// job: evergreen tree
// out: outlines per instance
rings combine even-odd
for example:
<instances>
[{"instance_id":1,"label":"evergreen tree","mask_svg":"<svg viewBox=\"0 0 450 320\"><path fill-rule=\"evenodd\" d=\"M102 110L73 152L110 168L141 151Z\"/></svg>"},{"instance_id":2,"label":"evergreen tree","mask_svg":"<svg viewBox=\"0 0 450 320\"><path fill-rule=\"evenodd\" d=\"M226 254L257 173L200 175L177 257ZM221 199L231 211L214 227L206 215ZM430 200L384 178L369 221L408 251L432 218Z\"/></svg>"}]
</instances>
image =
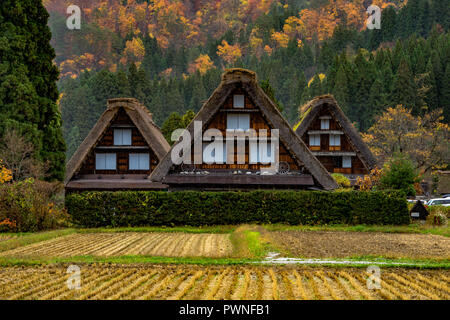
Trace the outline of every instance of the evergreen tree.
<instances>
[{"instance_id":1,"label":"evergreen tree","mask_svg":"<svg viewBox=\"0 0 450 320\"><path fill-rule=\"evenodd\" d=\"M450 62L448 62L446 67L442 85L442 90L441 97L443 112L444 117L444 121L448 123L450 120Z\"/></svg>"},{"instance_id":2,"label":"evergreen tree","mask_svg":"<svg viewBox=\"0 0 450 320\"><path fill-rule=\"evenodd\" d=\"M391 100L393 105L398 105L400 104L416 112L418 111L415 104L416 98L416 87L413 76L407 63L405 59L402 59L399 66L397 74L394 80L393 87L392 96Z\"/></svg>"},{"instance_id":3,"label":"evergreen tree","mask_svg":"<svg viewBox=\"0 0 450 320\"><path fill-rule=\"evenodd\" d=\"M334 84L333 94L340 106L344 113L348 113L349 107L348 102L349 104L349 89L348 85L347 76L343 66L341 66L338 71L336 77L335 86Z\"/></svg>"},{"instance_id":4,"label":"evergreen tree","mask_svg":"<svg viewBox=\"0 0 450 320\"><path fill-rule=\"evenodd\" d=\"M3 0L0 9L0 86L7 91L6 96L0 96L0 114L2 114L0 128L11 126L15 127L27 137L34 136L32 140L39 160L49 162L48 180L63 180L65 165L65 143L63 139L61 127L61 116L57 104L59 95L56 84L59 74L58 70L53 63L55 56L54 50L50 45L51 33L47 23L49 15L43 5L41 0L29 0L25 1ZM23 108L24 116L17 116L19 108ZM15 82L20 85L8 87Z\"/></svg>"},{"instance_id":5,"label":"evergreen tree","mask_svg":"<svg viewBox=\"0 0 450 320\"><path fill-rule=\"evenodd\" d=\"M284 109L282 104L276 99L274 91L270 84L269 80L268 79L261 81L260 85L263 90L267 95L275 104L280 112L284 111L282 110Z\"/></svg>"},{"instance_id":6,"label":"evergreen tree","mask_svg":"<svg viewBox=\"0 0 450 320\"><path fill-rule=\"evenodd\" d=\"M174 142L176 142L171 140L172 132L177 129L181 129L185 128L183 124L182 117L176 112L172 112L167 119L166 119L161 127L161 130L164 136L171 146Z\"/></svg>"}]
</instances>

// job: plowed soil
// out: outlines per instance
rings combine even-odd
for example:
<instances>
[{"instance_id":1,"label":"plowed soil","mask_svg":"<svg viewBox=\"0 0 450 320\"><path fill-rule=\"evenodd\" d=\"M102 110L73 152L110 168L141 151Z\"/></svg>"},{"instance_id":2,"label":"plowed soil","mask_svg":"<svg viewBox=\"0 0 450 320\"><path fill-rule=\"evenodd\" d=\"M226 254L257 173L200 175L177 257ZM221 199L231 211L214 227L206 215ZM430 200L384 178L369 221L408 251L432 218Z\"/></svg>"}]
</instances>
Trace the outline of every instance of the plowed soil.
<instances>
[{"instance_id":1,"label":"plowed soil","mask_svg":"<svg viewBox=\"0 0 450 320\"><path fill-rule=\"evenodd\" d=\"M366 255L390 257L395 258L435 258L446 259L450 258L450 238L436 235L368 232L345 232L313 231L276 231L268 234L270 240L294 256L313 258L334 258L360 256Z\"/></svg>"}]
</instances>

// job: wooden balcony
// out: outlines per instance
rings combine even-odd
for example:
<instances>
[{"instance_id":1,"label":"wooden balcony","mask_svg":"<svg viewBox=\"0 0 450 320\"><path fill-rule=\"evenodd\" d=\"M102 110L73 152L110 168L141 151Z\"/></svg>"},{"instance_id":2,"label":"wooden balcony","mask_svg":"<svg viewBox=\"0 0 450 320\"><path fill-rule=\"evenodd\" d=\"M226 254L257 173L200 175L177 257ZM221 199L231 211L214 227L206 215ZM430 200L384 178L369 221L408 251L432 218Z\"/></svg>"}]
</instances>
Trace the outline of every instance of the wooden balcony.
<instances>
[{"instance_id":1,"label":"wooden balcony","mask_svg":"<svg viewBox=\"0 0 450 320\"><path fill-rule=\"evenodd\" d=\"M333 173L350 174L352 173L352 168L333 168Z\"/></svg>"}]
</instances>

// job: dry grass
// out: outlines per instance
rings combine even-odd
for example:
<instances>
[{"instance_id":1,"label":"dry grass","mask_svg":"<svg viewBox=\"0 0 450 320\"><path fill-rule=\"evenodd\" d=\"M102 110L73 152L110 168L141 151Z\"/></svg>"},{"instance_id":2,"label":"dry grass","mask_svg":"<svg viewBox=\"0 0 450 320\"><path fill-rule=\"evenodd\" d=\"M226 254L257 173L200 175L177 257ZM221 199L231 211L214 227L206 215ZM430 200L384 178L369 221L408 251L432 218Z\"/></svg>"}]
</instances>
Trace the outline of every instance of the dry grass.
<instances>
[{"instance_id":1,"label":"dry grass","mask_svg":"<svg viewBox=\"0 0 450 320\"><path fill-rule=\"evenodd\" d=\"M373 256L383 256L389 258L423 258L446 259L450 259L450 238L436 235L388 233L368 232L320 231L277 231L273 232L268 232L268 236L275 246L279 247L283 251L288 252L295 256L314 258L335 258L370 255Z\"/></svg>"},{"instance_id":2,"label":"dry grass","mask_svg":"<svg viewBox=\"0 0 450 320\"><path fill-rule=\"evenodd\" d=\"M439 299L448 300L450 296L450 284L449 280L450 270L421 270L395 269L381 270L382 288L378 290L368 290L366 284L367 275L365 270L352 268L343 269L282 266L272 267L246 266L217 266L145 265L87 264L81 266L81 288L77 290L69 290L65 284L69 276L66 272L68 265L51 265L36 267L8 267L0 270L0 299L78 299L82 300L117 299L285 299Z\"/></svg>"},{"instance_id":3,"label":"dry grass","mask_svg":"<svg viewBox=\"0 0 450 320\"><path fill-rule=\"evenodd\" d=\"M228 234L159 233L152 233L129 232L125 233L108 233L74 234L29 245L0 253L0 256L19 257L67 257L84 255L88 255L106 257L128 255L142 255L176 257L229 257L232 253L232 245Z\"/></svg>"}]
</instances>

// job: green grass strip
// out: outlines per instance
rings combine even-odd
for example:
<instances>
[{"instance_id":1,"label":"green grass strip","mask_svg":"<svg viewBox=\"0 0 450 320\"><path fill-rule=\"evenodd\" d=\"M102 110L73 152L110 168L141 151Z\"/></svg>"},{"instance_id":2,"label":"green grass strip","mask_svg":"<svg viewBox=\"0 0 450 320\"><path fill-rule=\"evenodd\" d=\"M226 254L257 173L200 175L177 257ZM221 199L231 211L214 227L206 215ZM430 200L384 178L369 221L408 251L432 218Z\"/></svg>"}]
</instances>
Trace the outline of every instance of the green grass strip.
<instances>
[{"instance_id":1,"label":"green grass strip","mask_svg":"<svg viewBox=\"0 0 450 320\"><path fill-rule=\"evenodd\" d=\"M77 233L102 233L106 232L110 233L129 232L163 232L172 233L176 232L191 233L230 233L235 230L236 226L230 225L220 225L216 226L205 226L201 227L181 226L176 227L156 226L132 227L121 227L115 228L111 227L93 228L89 228L77 229Z\"/></svg>"},{"instance_id":2,"label":"green grass strip","mask_svg":"<svg viewBox=\"0 0 450 320\"><path fill-rule=\"evenodd\" d=\"M192 265L253 265L260 266L287 265L299 267L329 267L338 268L345 267L366 268L371 264L366 264L358 263L358 259L322 259L326 260L341 261L345 260L349 263L338 264L328 263L290 264L269 264L260 259L213 258L201 258L175 257L145 256L133 255L113 257L100 257L87 255L85 256L78 256L62 258L29 258L0 257L0 266L4 267L13 266L35 266L51 264L66 264L70 263L91 264L103 263L107 264L111 263L118 264L169 264ZM402 268L425 269L450 269L450 262L423 260L395 259L397 260L381 259L366 259L361 261L384 262L385 264L378 265L381 269L386 268Z\"/></svg>"},{"instance_id":3,"label":"green grass strip","mask_svg":"<svg viewBox=\"0 0 450 320\"><path fill-rule=\"evenodd\" d=\"M337 231L360 232L373 232L396 233L404 233L427 234L442 235L440 236L450 237L450 226L435 226L412 224L406 226L386 225L329 225L315 226L301 225L293 226L281 224L265 224L264 227L269 231Z\"/></svg>"}]
</instances>

